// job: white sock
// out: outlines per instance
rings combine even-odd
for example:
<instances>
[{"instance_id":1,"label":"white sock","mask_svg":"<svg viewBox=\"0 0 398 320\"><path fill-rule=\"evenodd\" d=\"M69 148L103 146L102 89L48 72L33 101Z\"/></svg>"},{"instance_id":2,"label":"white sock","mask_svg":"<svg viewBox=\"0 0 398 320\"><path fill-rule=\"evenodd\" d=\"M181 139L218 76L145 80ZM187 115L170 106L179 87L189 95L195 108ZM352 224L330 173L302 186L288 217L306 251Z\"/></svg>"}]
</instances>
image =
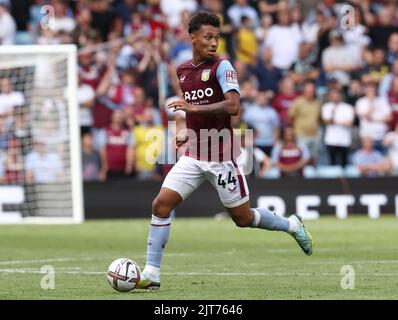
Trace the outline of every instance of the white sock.
<instances>
[{"instance_id":1,"label":"white sock","mask_svg":"<svg viewBox=\"0 0 398 320\"><path fill-rule=\"evenodd\" d=\"M260 213L257 209L253 208L252 207L253 217L253 221L252 226L253 228L257 228L260 222L261 217Z\"/></svg>"},{"instance_id":2,"label":"white sock","mask_svg":"<svg viewBox=\"0 0 398 320\"><path fill-rule=\"evenodd\" d=\"M153 278L158 279L160 276L160 268L154 266L148 265L146 265L143 271L144 272L151 276Z\"/></svg>"},{"instance_id":3,"label":"white sock","mask_svg":"<svg viewBox=\"0 0 398 320\"><path fill-rule=\"evenodd\" d=\"M298 229L299 225L296 219L291 217L289 217L288 220L289 220L289 224L288 233L293 234L291 233L295 233Z\"/></svg>"}]
</instances>

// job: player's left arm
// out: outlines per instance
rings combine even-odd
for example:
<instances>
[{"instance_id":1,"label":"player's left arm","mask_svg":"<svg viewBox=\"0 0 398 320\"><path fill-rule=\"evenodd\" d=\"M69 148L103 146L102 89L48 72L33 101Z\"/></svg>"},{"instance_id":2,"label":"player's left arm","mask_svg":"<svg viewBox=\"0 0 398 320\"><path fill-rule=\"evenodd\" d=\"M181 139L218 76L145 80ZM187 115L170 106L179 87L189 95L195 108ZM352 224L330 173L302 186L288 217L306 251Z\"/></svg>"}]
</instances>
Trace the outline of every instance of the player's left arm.
<instances>
[{"instance_id":1,"label":"player's left arm","mask_svg":"<svg viewBox=\"0 0 398 320\"><path fill-rule=\"evenodd\" d=\"M213 104L203 105L192 105L183 100L179 100L172 103L167 107L175 109L173 111L182 110L188 113L206 114L223 115L229 115L231 116L239 114L240 108L240 91L236 72L231 64L228 60L223 60L219 65L216 72L216 77L224 95L224 100Z\"/></svg>"},{"instance_id":2,"label":"player's left arm","mask_svg":"<svg viewBox=\"0 0 398 320\"><path fill-rule=\"evenodd\" d=\"M168 105L168 108L174 108L173 112L174 111L180 110L184 111L188 113L205 114L224 115L229 115L233 116L239 114L240 106L240 95L235 91L230 91L224 93L225 100L213 104L205 105L192 105L184 100L179 100L175 101Z\"/></svg>"}]
</instances>

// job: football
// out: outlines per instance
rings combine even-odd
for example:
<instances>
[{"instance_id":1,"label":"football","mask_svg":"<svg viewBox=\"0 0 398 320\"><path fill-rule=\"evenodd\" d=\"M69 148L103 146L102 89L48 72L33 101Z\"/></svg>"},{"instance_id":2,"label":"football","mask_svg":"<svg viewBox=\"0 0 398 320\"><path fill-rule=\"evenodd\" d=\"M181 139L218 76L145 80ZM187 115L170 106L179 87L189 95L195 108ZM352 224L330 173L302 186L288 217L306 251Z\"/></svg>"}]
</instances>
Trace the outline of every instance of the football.
<instances>
[{"instance_id":1,"label":"football","mask_svg":"<svg viewBox=\"0 0 398 320\"><path fill-rule=\"evenodd\" d=\"M132 260L128 258L119 258L112 262L108 269L107 276L108 283L116 290L122 292L128 292L132 290L136 287L140 280L140 275L141 273L138 264Z\"/></svg>"}]
</instances>

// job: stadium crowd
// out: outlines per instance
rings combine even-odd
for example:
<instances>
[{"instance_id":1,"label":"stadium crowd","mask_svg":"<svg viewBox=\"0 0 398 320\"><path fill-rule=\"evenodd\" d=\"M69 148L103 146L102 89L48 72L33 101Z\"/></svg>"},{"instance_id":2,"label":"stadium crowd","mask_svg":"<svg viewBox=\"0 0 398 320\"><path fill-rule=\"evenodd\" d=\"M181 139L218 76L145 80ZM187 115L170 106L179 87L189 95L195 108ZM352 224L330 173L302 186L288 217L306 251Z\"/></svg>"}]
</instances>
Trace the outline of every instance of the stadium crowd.
<instances>
[{"instance_id":1,"label":"stadium crowd","mask_svg":"<svg viewBox=\"0 0 398 320\"><path fill-rule=\"evenodd\" d=\"M0 0L0 44L74 44L78 45L80 123L82 136L83 176L86 181L104 180L114 177L134 177L140 179L161 179L171 166L150 164L144 155L153 142L145 138L150 129L165 130L168 120L177 120L177 127L183 124L184 114L167 112L165 106L180 93L175 71L177 66L190 58L192 53L187 25L193 13L203 10L220 15L222 23L218 55L231 61L237 72L240 84L242 113L232 119L235 129L254 128L254 158L256 163L254 175L260 177L289 176L377 176L398 174L398 6L394 0L362 0L344 1L353 7L353 12L342 11L343 4L333 0L310 1L260 0L256 1L242 0L81 0L77 1L59 0ZM8 79L2 78L0 92L0 147L4 150L0 173L4 181L6 172L18 165L14 149L18 140L8 137L18 131L14 128L22 121L15 117L13 126L5 125L23 102L21 94L13 92ZM43 160L41 144L25 158L31 180L36 168ZM60 175L60 165L53 167L54 176ZM41 11L44 5L50 5L54 10L46 9ZM56 158L56 152L46 156Z\"/></svg>"}]
</instances>

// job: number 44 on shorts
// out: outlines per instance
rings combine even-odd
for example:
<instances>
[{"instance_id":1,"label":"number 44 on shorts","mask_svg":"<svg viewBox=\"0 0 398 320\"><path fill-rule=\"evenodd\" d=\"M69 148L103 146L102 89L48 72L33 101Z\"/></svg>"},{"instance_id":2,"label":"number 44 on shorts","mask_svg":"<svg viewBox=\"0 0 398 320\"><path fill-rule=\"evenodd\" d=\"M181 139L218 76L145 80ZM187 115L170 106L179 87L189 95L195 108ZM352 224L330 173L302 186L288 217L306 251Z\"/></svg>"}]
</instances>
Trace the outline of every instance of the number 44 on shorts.
<instances>
[{"instance_id":1,"label":"number 44 on shorts","mask_svg":"<svg viewBox=\"0 0 398 320\"><path fill-rule=\"evenodd\" d=\"M236 188L236 178L233 176L231 171L229 171L228 174L227 182L224 180L227 180L222 177L222 174L219 174L218 179L218 185L220 185L225 189L227 184L233 183L234 187L232 189L228 188L229 191L234 191Z\"/></svg>"}]
</instances>

